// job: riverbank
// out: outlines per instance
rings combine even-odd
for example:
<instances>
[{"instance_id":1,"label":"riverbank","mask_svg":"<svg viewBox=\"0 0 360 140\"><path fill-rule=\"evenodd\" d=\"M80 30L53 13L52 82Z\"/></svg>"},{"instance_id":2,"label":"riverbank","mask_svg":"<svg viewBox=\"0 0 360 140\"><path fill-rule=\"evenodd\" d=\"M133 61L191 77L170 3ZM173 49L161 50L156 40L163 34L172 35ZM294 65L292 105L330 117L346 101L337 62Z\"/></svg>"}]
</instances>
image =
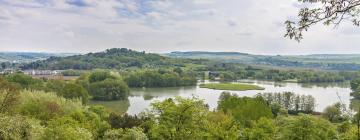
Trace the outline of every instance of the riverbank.
<instances>
[{"instance_id":1,"label":"riverbank","mask_svg":"<svg viewBox=\"0 0 360 140\"><path fill-rule=\"evenodd\" d=\"M255 85L247 84L241 84L225 83L209 83L207 84L202 84L201 83L200 88L205 88L217 90L226 90L239 91L256 90L264 90L265 88Z\"/></svg>"}]
</instances>

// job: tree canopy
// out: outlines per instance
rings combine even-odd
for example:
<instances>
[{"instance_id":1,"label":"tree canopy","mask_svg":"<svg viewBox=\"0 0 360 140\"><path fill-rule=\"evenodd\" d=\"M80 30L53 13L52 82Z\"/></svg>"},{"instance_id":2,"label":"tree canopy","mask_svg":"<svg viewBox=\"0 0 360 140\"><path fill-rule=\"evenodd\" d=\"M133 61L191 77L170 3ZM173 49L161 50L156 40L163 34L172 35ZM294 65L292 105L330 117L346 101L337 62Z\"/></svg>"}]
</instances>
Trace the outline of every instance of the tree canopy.
<instances>
[{"instance_id":1,"label":"tree canopy","mask_svg":"<svg viewBox=\"0 0 360 140\"><path fill-rule=\"evenodd\" d=\"M285 37L299 41L303 38L303 32L308 30L311 26L318 23L322 23L327 26L332 25L336 27L337 26L344 21L348 21L352 22L356 26L360 26L360 19L359 14L360 10L359 8L360 4L360 0L299 0L299 2L304 3L310 3L312 8L307 7L301 8L299 12L297 21L291 21L289 20L285 22L287 31Z\"/></svg>"}]
</instances>

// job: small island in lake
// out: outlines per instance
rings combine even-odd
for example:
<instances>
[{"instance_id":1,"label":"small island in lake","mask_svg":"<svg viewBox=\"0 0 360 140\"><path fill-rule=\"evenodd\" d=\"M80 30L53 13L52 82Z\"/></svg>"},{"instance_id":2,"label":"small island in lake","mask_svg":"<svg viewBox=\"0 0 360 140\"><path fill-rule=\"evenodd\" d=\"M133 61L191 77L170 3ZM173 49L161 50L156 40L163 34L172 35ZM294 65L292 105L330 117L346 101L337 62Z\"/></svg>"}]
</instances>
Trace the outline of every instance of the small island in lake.
<instances>
[{"instance_id":1,"label":"small island in lake","mask_svg":"<svg viewBox=\"0 0 360 140\"><path fill-rule=\"evenodd\" d=\"M201 84L200 86L201 88L205 88L219 90L229 90L238 91L255 90L264 90L265 88L255 85L245 84L241 84L225 83L209 83L207 84Z\"/></svg>"}]
</instances>

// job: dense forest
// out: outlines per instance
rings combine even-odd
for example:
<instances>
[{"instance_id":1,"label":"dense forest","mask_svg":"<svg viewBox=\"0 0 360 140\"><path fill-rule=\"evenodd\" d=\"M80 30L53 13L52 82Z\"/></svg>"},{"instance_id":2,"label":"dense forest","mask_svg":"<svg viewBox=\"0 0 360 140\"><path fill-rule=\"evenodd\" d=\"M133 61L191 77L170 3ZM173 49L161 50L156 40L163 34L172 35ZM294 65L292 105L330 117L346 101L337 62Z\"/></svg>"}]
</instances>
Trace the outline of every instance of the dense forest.
<instances>
[{"instance_id":1,"label":"dense forest","mask_svg":"<svg viewBox=\"0 0 360 140\"><path fill-rule=\"evenodd\" d=\"M170 66L183 66L187 63L197 63L196 60L184 59L175 59L158 55L159 54L148 53L135 51L130 49L122 48L112 48L114 49L109 49L103 52L90 53L83 55L77 55L66 57L51 57L45 60L33 62L25 65L21 66L22 69L36 69L57 70L61 70L74 69L79 70L104 69L119 69L132 67L139 68L158 68Z\"/></svg>"}]
</instances>

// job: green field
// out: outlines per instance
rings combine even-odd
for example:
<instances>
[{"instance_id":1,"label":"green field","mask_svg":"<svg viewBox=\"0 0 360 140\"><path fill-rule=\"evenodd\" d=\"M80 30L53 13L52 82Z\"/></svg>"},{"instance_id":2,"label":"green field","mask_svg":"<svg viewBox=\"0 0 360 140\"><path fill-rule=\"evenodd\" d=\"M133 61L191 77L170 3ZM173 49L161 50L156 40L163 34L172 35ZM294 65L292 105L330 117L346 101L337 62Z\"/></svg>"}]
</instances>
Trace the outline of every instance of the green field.
<instances>
[{"instance_id":1,"label":"green field","mask_svg":"<svg viewBox=\"0 0 360 140\"><path fill-rule=\"evenodd\" d=\"M229 90L238 91L255 90L264 90L264 88L259 86L247 84L240 84L224 83L211 83L209 84L201 84L200 86L201 88L205 88L219 90Z\"/></svg>"}]
</instances>

